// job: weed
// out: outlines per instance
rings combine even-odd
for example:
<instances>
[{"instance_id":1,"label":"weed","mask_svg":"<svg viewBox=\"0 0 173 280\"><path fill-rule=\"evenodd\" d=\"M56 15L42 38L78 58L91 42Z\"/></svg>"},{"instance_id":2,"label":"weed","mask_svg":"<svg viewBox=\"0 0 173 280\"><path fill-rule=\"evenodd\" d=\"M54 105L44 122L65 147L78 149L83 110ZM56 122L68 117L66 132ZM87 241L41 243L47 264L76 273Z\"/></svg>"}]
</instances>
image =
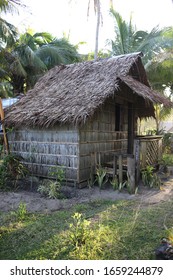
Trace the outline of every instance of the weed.
<instances>
[{"instance_id":1,"label":"weed","mask_svg":"<svg viewBox=\"0 0 173 280\"><path fill-rule=\"evenodd\" d=\"M65 181L65 173L63 167L64 166L54 166L56 167L52 167L49 172L49 175L55 178L56 181L60 187L62 186L62 182Z\"/></svg>"},{"instance_id":2,"label":"weed","mask_svg":"<svg viewBox=\"0 0 173 280\"><path fill-rule=\"evenodd\" d=\"M101 189L104 184L106 184L106 183L108 180L106 176L106 172L105 169L103 169L100 165L98 168L97 166L96 173L96 180L98 184L100 189Z\"/></svg>"},{"instance_id":3,"label":"weed","mask_svg":"<svg viewBox=\"0 0 173 280\"><path fill-rule=\"evenodd\" d=\"M51 168L51 170L49 173L49 175L55 177L55 181L49 180L47 180L45 184L39 186L37 190L43 195L47 196L51 199L54 198L52 199L60 198L58 199L64 198L64 195L62 193L62 183L65 179L64 170L62 167L58 166L57 167Z\"/></svg>"},{"instance_id":4,"label":"weed","mask_svg":"<svg viewBox=\"0 0 173 280\"><path fill-rule=\"evenodd\" d=\"M23 221L26 217L28 213L26 206L26 204L21 202L20 203L17 210L12 213L16 218L18 221Z\"/></svg>"},{"instance_id":5,"label":"weed","mask_svg":"<svg viewBox=\"0 0 173 280\"><path fill-rule=\"evenodd\" d=\"M169 228L166 230L166 231L168 238L168 239L173 246L173 227Z\"/></svg>"},{"instance_id":6,"label":"weed","mask_svg":"<svg viewBox=\"0 0 173 280\"><path fill-rule=\"evenodd\" d=\"M114 190L118 190L119 188L119 184L117 176L116 176L111 180L113 181L110 181L111 184Z\"/></svg>"},{"instance_id":7,"label":"weed","mask_svg":"<svg viewBox=\"0 0 173 280\"><path fill-rule=\"evenodd\" d=\"M156 173L154 173L154 167L149 165L142 171L142 181L144 184L145 185L151 188L155 187L160 188L161 184L161 180L160 179Z\"/></svg>"},{"instance_id":8,"label":"weed","mask_svg":"<svg viewBox=\"0 0 173 280\"><path fill-rule=\"evenodd\" d=\"M172 166L173 164L173 156L172 154L168 154L164 153L162 156L162 158L159 163L161 166L162 164L162 168L161 170L165 173L167 173L168 169L168 166Z\"/></svg>"},{"instance_id":9,"label":"weed","mask_svg":"<svg viewBox=\"0 0 173 280\"><path fill-rule=\"evenodd\" d=\"M64 198L63 193L62 195L61 187L57 181L47 180L43 183L43 184L38 187L37 191L43 195L44 195L51 199L59 199Z\"/></svg>"},{"instance_id":10,"label":"weed","mask_svg":"<svg viewBox=\"0 0 173 280\"><path fill-rule=\"evenodd\" d=\"M90 222L83 218L82 214L80 213L76 213L72 216L73 219L73 223L70 224L70 227L69 238L73 246L76 248L80 247L83 244L85 244L87 238L88 239L90 235Z\"/></svg>"},{"instance_id":11,"label":"weed","mask_svg":"<svg viewBox=\"0 0 173 280\"><path fill-rule=\"evenodd\" d=\"M123 181L125 182L119 183L119 185L118 190L121 191L127 186L127 181Z\"/></svg>"}]
</instances>

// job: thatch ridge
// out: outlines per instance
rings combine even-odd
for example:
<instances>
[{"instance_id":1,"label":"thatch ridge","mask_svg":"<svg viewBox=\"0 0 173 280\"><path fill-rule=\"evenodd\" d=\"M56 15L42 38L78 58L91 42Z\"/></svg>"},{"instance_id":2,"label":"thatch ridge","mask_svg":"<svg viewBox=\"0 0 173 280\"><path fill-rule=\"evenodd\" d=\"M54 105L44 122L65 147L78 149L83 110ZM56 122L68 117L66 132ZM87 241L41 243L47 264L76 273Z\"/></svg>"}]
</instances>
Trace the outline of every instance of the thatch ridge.
<instances>
[{"instance_id":1,"label":"thatch ridge","mask_svg":"<svg viewBox=\"0 0 173 280\"><path fill-rule=\"evenodd\" d=\"M95 61L89 61L63 66L65 65L56 66L45 74L37 83L33 89L29 91L24 97L5 112L5 123L9 126L19 127L23 125L27 127L31 126L46 127L52 126L56 123L69 123L78 124L85 123L88 118L92 117L97 108L101 106L109 96L113 96L118 89L119 85L119 77L130 87L130 82L127 83L129 73L135 63L139 63L142 53L132 53L134 54L123 55L115 57L103 59ZM152 92L148 85L147 79L145 77L145 91L146 93L148 88L148 96L142 96L143 98L153 102L160 102L160 100L157 96L151 99ZM131 88L139 95L139 87L143 84L139 83ZM143 67L141 75L146 76L144 68ZM131 77L131 83L135 84L135 80ZM167 102L163 97L161 103Z\"/></svg>"}]
</instances>

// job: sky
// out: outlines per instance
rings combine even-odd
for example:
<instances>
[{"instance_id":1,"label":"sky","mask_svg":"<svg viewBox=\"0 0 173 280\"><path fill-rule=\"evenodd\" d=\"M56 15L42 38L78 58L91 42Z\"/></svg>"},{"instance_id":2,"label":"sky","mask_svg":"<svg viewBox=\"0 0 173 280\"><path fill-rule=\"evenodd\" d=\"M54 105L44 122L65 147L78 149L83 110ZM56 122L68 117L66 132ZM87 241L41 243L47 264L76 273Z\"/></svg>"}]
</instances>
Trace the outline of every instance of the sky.
<instances>
[{"instance_id":1,"label":"sky","mask_svg":"<svg viewBox=\"0 0 173 280\"><path fill-rule=\"evenodd\" d=\"M35 32L39 32L46 31L58 38L62 38L64 33L69 37L69 41L73 44L77 44L80 42L87 42L81 47L80 51L84 53L89 52L94 50L95 34L96 18L93 7L91 4L89 17L87 19L87 9L89 0L71 0L71 4L69 4L69 0L51 0L47 1L41 0L21 0L27 5L27 9L19 10L19 16L18 14L2 16L7 20L18 28L20 32L25 32L29 27ZM124 19L128 22L131 14L133 19L133 24L139 29L151 31L149 30L158 25L161 27L168 26L173 26L173 5L172 0L114 0L114 9L121 14ZM100 30L99 45L99 49L105 49L106 39L114 38L114 23L109 14L109 0L101 0L102 7L103 23Z\"/></svg>"}]
</instances>

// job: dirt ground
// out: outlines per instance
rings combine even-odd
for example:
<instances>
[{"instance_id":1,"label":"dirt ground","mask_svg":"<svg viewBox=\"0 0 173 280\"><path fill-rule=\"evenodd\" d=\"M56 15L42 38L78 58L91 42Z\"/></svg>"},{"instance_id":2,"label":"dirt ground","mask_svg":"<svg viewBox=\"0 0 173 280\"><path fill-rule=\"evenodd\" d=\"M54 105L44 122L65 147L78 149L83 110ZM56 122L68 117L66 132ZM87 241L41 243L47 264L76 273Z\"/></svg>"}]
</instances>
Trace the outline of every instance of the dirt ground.
<instances>
[{"instance_id":1,"label":"dirt ground","mask_svg":"<svg viewBox=\"0 0 173 280\"><path fill-rule=\"evenodd\" d=\"M142 205L144 206L156 204L164 201L173 199L173 176L169 176L163 183L161 187L161 190L157 189L149 189L145 187L139 187L139 192L135 195L131 195L127 193L127 191L120 192L118 191L114 191L111 186L100 191L98 187L79 189L72 188L68 187L67 190L72 192L72 198L66 199L49 199L41 196L39 193L32 190L25 190L13 192L0 192L0 211L6 212L9 211L16 210L21 202L26 204L28 212L48 213L62 209L67 209L74 205L78 203L92 202L100 200L112 200L112 201L125 199L130 200L136 200L141 201Z\"/></svg>"}]
</instances>

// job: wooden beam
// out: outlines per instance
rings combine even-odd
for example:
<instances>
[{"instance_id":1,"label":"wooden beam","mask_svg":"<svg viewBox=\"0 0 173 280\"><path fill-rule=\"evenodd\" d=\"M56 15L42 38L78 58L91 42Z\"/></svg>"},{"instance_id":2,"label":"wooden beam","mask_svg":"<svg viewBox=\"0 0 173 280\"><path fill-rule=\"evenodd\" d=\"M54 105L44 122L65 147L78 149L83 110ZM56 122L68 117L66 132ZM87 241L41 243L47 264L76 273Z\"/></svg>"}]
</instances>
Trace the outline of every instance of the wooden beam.
<instances>
[{"instance_id":1,"label":"wooden beam","mask_svg":"<svg viewBox=\"0 0 173 280\"><path fill-rule=\"evenodd\" d=\"M123 166L122 155L119 155L118 159L119 157L119 184L122 184L123 182Z\"/></svg>"},{"instance_id":2,"label":"wooden beam","mask_svg":"<svg viewBox=\"0 0 173 280\"><path fill-rule=\"evenodd\" d=\"M9 146L7 137L5 127L3 122L4 118L4 112L2 104L2 101L0 97L0 115L2 126L3 134L4 142L6 150L6 153L9 154Z\"/></svg>"},{"instance_id":3,"label":"wooden beam","mask_svg":"<svg viewBox=\"0 0 173 280\"><path fill-rule=\"evenodd\" d=\"M130 188L130 192L133 193L135 192L136 185L135 178L135 158L127 157L127 169L128 179L128 183Z\"/></svg>"}]
</instances>

